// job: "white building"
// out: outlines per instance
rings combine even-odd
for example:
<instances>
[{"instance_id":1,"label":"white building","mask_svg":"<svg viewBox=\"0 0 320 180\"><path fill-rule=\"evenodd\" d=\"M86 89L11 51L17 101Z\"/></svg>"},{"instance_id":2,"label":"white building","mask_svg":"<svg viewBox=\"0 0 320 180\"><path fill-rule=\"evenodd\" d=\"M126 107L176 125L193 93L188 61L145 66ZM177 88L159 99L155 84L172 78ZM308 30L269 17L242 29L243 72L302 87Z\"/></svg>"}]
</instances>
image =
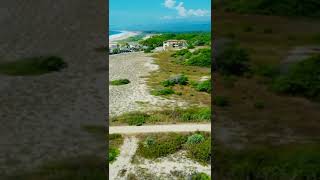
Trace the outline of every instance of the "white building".
<instances>
[{"instance_id":1,"label":"white building","mask_svg":"<svg viewBox=\"0 0 320 180\"><path fill-rule=\"evenodd\" d=\"M163 49L165 50L173 48L176 49L182 49L187 47L187 43L186 40L166 40L168 41L164 41L163 44Z\"/></svg>"}]
</instances>

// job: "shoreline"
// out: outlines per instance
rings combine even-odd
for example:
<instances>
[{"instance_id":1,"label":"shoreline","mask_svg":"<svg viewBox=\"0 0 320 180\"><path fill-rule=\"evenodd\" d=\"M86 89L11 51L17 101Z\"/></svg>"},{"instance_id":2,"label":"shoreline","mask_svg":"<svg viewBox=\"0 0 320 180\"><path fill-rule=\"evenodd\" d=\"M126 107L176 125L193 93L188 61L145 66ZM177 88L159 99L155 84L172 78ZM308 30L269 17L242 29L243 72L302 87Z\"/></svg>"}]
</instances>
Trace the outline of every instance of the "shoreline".
<instances>
[{"instance_id":1,"label":"shoreline","mask_svg":"<svg viewBox=\"0 0 320 180\"><path fill-rule=\"evenodd\" d=\"M122 33L116 34L109 36L109 44L114 44L118 41L126 39L133 36L136 36L142 33L143 32L135 31L118 31Z\"/></svg>"}]
</instances>

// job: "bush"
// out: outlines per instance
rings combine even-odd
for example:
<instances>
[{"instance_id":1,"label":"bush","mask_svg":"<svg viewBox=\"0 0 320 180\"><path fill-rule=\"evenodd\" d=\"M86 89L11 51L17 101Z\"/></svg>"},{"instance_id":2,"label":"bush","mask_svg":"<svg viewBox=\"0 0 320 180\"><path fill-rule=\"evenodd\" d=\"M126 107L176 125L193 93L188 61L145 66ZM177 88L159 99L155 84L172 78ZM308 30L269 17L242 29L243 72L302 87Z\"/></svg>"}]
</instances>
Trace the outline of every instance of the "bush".
<instances>
[{"instance_id":1,"label":"bush","mask_svg":"<svg viewBox=\"0 0 320 180\"><path fill-rule=\"evenodd\" d=\"M248 52L244 49L233 43L229 45L216 57L216 59L217 67L219 72L226 75L242 75L246 72L249 71L249 57Z\"/></svg>"},{"instance_id":2,"label":"bush","mask_svg":"<svg viewBox=\"0 0 320 180\"><path fill-rule=\"evenodd\" d=\"M155 143L156 143L154 138L148 136L144 142L143 143L144 147L148 148L150 146L155 145Z\"/></svg>"},{"instance_id":3,"label":"bush","mask_svg":"<svg viewBox=\"0 0 320 180\"><path fill-rule=\"evenodd\" d=\"M152 47L148 47L148 48L144 50L144 53L151 53L154 48Z\"/></svg>"},{"instance_id":4,"label":"bush","mask_svg":"<svg viewBox=\"0 0 320 180\"><path fill-rule=\"evenodd\" d=\"M120 152L119 150L115 148L111 148L109 147L108 159L109 163L110 163L116 160L117 156L121 153Z\"/></svg>"},{"instance_id":5,"label":"bush","mask_svg":"<svg viewBox=\"0 0 320 180\"><path fill-rule=\"evenodd\" d=\"M187 48L190 49L194 49L196 47L194 45L190 44L189 44Z\"/></svg>"},{"instance_id":6,"label":"bush","mask_svg":"<svg viewBox=\"0 0 320 180\"><path fill-rule=\"evenodd\" d=\"M202 142L206 139L202 136L204 135L199 134L196 134L189 136L187 142L187 144L197 144Z\"/></svg>"},{"instance_id":7,"label":"bush","mask_svg":"<svg viewBox=\"0 0 320 180\"><path fill-rule=\"evenodd\" d=\"M193 122L210 121L211 119L211 109L209 108L192 108L188 109L182 110L177 110L175 114L172 115L175 116L179 116L179 117L182 121Z\"/></svg>"},{"instance_id":8,"label":"bush","mask_svg":"<svg viewBox=\"0 0 320 180\"><path fill-rule=\"evenodd\" d=\"M299 95L314 99L319 100L320 94L320 83L319 79L320 71L320 55L316 55L312 57L302 61L292 66L289 70L287 74L279 76L272 84L272 88L275 92L282 93L286 93L292 95Z\"/></svg>"},{"instance_id":9,"label":"bush","mask_svg":"<svg viewBox=\"0 0 320 180\"><path fill-rule=\"evenodd\" d=\"M207 80L202 82L201 82L196 85L196 90L199 91L204 92L211 93L212 89L211 80Z\"/></svg>"},{"instance_id":10,"label":"bush","mask_svg":"<svg viewBox=\"0 0 320 180\"><path fill-rule=\"evenodd\" d=\"M167 87L170 86L174 86L176 84L183 85L187 85L188 83L188 78L184 75L178 75L176 76L170 77L169 79L163 82L162 81L163 86Z\"/></svg>"},{"instance_id":11,"label":"bush","mask_svg":"<svg viewBox=\"0 0 320 180\"><path fill-rule=\"evenodd\" d=\"M206 67L210 67L212 62L211 49L207 48L201 48L203 49L199 49L194 52L193 53L191 57L185 61L186 66L187 65L198 66Z\"/></svg>"},{"instance_id":12,"label":"bush","mask_svg":"<svg viewBox=\"0 0 320 180\"><path fill-rule=\"evenodd\" d=\"M278 67L273 65L261 65L263 66L258 66L253 69L254 73L260 76L269 77L269 78L273 78L279 75L280 72Z\"/></svg>"},{"instance_id":13,"label":"bush","mask_svg":"<svg viewBox=\"0 0 320 180\"><path fill-rule=\"evenodd\" d=\"M171 133L166 137L158 138L154 144L150 144L149 146L145 146L143 142L140 142L137 150L137 154L141 156L149 159L153 159L166 156L174 153L181 149L183 144L186 142L186 136L177 134L175 133Z\"/></svg>"},{"instance_id":14,"label":"bush","mask_svg":"<svg viewBox=\"0 0 320 180\"><path fill-rule=\"evenodd\" d=\"M150 115L143 113L131 113L130 116L127 116L127 120L126 121L129 125L133 125L140 126L144 124L145 122L146 124L146 122L150 116Z\"/></svg>"},{"instance_id":15,"label":"bush","mask_svg":"<svg viewBox=\"0 0 320 180\"><path fill-rule=\"evenodd\" d=\"M10 75L15 75L13 76L20 75L39 75L55 71L59 71L64 68L68 66L66 62L64 62L62 58L55 56L42 56L38 57L25 58L15 61L11 62L3 63L0 64L0 73Z\"/></svg>"},{"instance_id":16,"label":"bush","mask_svg":"<svg viewBox=\"0 0 320 180\"><path fill-rule=\"evenodd\" d=\"M128 84L131 82L127 79L118 79L120 80L115 80L110 82L111 85L117 85L115 86Z\"/></svg>"},{"instance_id":17,"label":"bush","mask_svg":"<svg viewBox=\"0 0 320 180\"><path fill-rule=\"evenodd\" d=\"M213 99L213 104L218 106L220 107L224 107L229 105L229 101L227 97L221 96L214 96Z\"/></svg>"},{"instance_id":18,"label":"bush","mask_svg":"<svg viewBox=\"0 0 320 180\"><path fill-rule=\"evenodd\" d=\"M152 91L152 94L156 96L165 95L170 95L175 93L173 89L169 88L162 88L164 89L156 90Z\"/></svg>"},{"instance_id":19,"label":"bush","mask_svg":"<svg viewBox=\"0 0 320 180\"><path fill-rule=\"evenodd\" d=\"M191 180L211 180L211 177L204 173L195 173L197 174L193 174L191 177Z\"/></svg>"},{"instance_id":20,"label":"bush","mask_svg":"<svg viewBox=\"0 0 320 180\"><path fill-rule=\"evenodd\" d=\"M189 144L187 148L188 150L188 155L190 158L195 160L201 163L206 164L210 163L211 159L211 139L209 138L200 143L193 144Z\"/></svg>"}]
</instances>

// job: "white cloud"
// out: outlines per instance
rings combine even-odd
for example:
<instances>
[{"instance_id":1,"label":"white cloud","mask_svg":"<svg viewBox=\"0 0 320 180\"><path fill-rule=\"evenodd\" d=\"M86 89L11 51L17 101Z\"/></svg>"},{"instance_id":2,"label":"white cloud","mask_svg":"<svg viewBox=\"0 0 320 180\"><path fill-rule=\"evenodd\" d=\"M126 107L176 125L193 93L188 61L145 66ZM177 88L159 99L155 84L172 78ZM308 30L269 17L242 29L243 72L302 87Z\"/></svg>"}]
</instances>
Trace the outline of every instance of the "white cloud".
<instances>
[{"instance_id":1,"label":"white cloud","mask_svg":"<svg viewBox=\"0 0 320 180\"><path fill-rule=\"evenodd\" d=\"M165 7L170 8L174 8L176 3L176 1L174 0L165 0L164 5Z\"/></svg>"},{"instance_id":2,"label":"white cloud","mask_svg":"<svg viewBox=\"0 0 320 180\"><path fill-rule=\"evenodd\" d=\"M170 9L174 9L178 11L177 12L180 18L182 17L195 16L208 16L210 15L210 11L203 9L186 9L183 2L179 2L179 3L176 7L176 1L174 0L165 0L164 5L166 7ZM162 19L164 19L165 16L161 18ZM168 19L167 17L166 19ZM170 19L172 19L171 17Z\"/></svg>"},{"instance_id":3,"label":"white cloud","mask_svg":"<svg viewBox=\"0 0 320 180\"><path fill-rule=\"evenodd\" d=\"M178 12L179 15L184 17L187 16L187 11L183 5L183 2L180 2L178 6L175 7Z\"/></svg>"},{"instance_id":4,"label":"white cloud","mask_svg":"<svg viewBox=\"0 0 320 180\"><path fill-rule=\"evenodd\" d=\"M206 16L210 14L211 13L207 10L197 9L198 10L190 9L188 11L188 15L193 16Z\"/></svg>"}]
</instances>

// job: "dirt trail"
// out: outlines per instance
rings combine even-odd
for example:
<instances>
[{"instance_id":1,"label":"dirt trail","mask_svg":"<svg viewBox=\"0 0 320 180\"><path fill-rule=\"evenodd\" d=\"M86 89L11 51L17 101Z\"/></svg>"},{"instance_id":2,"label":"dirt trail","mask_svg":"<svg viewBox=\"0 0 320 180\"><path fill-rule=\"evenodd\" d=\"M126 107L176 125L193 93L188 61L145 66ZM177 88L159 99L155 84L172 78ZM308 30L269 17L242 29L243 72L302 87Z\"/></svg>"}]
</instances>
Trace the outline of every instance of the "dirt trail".
<instances>
[{"instance_id":1,"label":"dirt trail","mask_svg":"<svg viewBox=\"0 0 320 180\"><path fill-rule=\"evenodd\" d=\"M211 130L211 124L196 124L192 123L194 124L181 124L161 125L156 125L136 126L110 126L109 129L109 134L117 134L115 133L122 134L128 134L147 133L154 133L173 132L186 132L205 131L210 132Z\"/></svg>"},{"instance_id":2,"label":"dirt trail","mask_svg":"<svg viewBox=\"0 0 320 180\"><path fill-rule=\"evenodd\" d=\"M124 142L120 149L120 154L115 162L109 165L109 179L111 180L115 180L119 179L118 174L121 170L126 169L126 170L130 168L131 164L131 160L137 149L138 145L138 139L134 137L124 138Z\"/></svg>"}]
</instances>

